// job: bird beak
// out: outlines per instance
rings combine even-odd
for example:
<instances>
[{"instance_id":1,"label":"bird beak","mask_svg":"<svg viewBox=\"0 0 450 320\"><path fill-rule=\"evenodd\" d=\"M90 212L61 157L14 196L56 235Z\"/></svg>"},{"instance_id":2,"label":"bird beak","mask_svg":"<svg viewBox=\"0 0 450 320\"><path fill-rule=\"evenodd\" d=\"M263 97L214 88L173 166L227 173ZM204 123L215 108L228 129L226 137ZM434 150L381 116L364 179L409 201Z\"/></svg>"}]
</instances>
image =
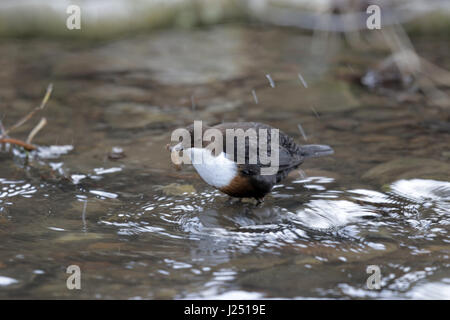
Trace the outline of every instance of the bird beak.
<instances>
[{"instance_id":1,"label":"bird beak","mask_svg":"<svg viewBox=\"0 0 450 320\"><path fill-rule=\"evenodd\" d=\"M182 151L183 149L182 143L181 142L173 146L168 145L167 148L170 152L175 152Z\"/></svg>"},{"instance_id":2,"label":"bird beak","mask_svg":"<svg viewBox=\"0 0 450 320\"><path fill-rule=\"evenodd\" d=\"M171 153L172 162L175 158L176 163L175 161L174 163L177 170L181 170L181 159L179 156L178 152L183 150L184 149L181 142L177 144L173 146L172 146L169 144L166 145L166 149Z\"/></svg>"}]
</instances>

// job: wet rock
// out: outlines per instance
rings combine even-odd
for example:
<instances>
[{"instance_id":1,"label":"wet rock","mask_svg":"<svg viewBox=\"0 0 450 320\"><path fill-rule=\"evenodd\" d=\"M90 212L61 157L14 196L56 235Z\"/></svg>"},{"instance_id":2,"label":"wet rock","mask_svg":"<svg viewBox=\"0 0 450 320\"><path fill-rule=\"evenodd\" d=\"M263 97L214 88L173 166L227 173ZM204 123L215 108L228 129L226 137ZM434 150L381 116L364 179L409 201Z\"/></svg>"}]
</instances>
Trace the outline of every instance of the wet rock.
<instances>
[{"instance_id":1,"label":"wet rock","mask_svg":"<svg viewBox=\"0 0 450 320\"><path fill-rule=\"evenodd\" d=\"M308 88L301 88L302 85L297 83L287 83L274 88L268 86L258 90L258 106L273 106L277 111L268 113L277 117L278 112L278 107L280 112L284 111L293 112L300 112L314 116L314 112L319 114L336 113L353 110L360 107L360 103L351 90L351 86L346 83L333 80L326 80L309 85ZM251 98L251 92L247 93ZM314 107L314 111L310 107Z\"/></svg>"},{"instance_id":2,"label":"wet rock","mask_svg":"<svg viewBox=\"0 0 450 320\"><path fill-rule=\"evenodd\" d=\"M358 261L366 261L389 254L397 250L398 248L394 243L386 242L378 243L380 250L372 248L373 243L367 243L364 249L354 245L341 244L338 249L332 246L326 246L319 244L310 245L305 248L301 247L296 247L295 251L303 253L308 256L301 255L294 259L296 264L320 264L324 262L329 262L350 263ZM322 259L317 259L318 256Z\"/></svg>"},{"instance_id":3,"label":"wet rock","mask_svg":"<svg viewBox=\"0 0 450 320\"><path fill-rule=\"evenodd\" d=\"M351 119L338 119L340 120L335 120L329 124L328 125L329 128L334 129L340 131L350 131L357 127L359 124L359 122Z\"/></svg>"},{"instance_id":4,"label":"wet rock","mask_svg":"<svg viewBox=\"0 0 450 320\"><path fill-rule=\"evenodd\" d=\"M118 160L126 157L126 156L122 148L118 147L113 147L111 152L109 153L108 154L108 159L113 160Z\"/></svg>"},{"instance_id":5,"label":"wet rock","mask_svg":"<svg viewBox=\"0 0 450 320\"><path fill-rule=\"evenodd\" d=\"M330 112L330 113L347 111L352 110L359 107L360 103L351 90L350 85L344 82L330 81L323 81L318 85L314 93L316 97L320 97L321 102L312 103L311 105L317 105L317 111L321 113ZM327 97L323 101L323 92L327 92Z\"/></svg>"},{"instance_id":6,"label":"wet rock","mask_svg":"<svg viewBox=\"0 0 450 320\"><path fill-rule=\"evenodd\" d=\"M156 190L161 190L165 195L172 196L180 196L189 193L196 193L196 192L195 188L191 185L187 184L183 184L173 183L165 186L158 186L157 185Z\"/></svg>"},{"instance_id":7,"label":"wet rock","mask_svg":"<svg viewBox=\"0 0 450 320\"><path fill-rule=\"evenodd\" d=\"M270 259L266 259L255 255L245 255L247 256L242 256L231 261L220 265L220 267L225 268L233 268L247 270L258 270L270 268L289 262L287 258L279 257L274 257Z\"/></svg>"},{"instance_id":8,"label":"wet rock","mask_svg":"<svg viewBox=\"0 0 450 320\"><path fill-rule=\"evenodd\" d=\"M95 233L67 233L60 237L55 239L54 241L56 242L63 243L74 242L85 241L103 239L104 235L103 234Z\"/></svg>"},{"instance_id":9,"label":"wet rock","mask_svg":"<svg viewBox=\"0 0 450 320\"><path fill-rule=\"evenodd\" d=\"M401 179L421 178L425 179L446 180L450 180L450 164L445 162L431 159L419 158L398 158L376 166L367 171L362 177L364 179L373 180L381 184L392 182Z\"/></svg>"},{"instance_id":10,"label":"wet rock","mask_svg":"<svg viewBox=\"0 0 450 320\"><path fill-rule=\"evenodd\" d=\"M51 298L56 299L68 298L66 299L74 298L74 291L82 291L80 290L66 290L61 290L62 286L61 283L64 284L67 279L59 278L49 283L45 283L39 286L39 288L30 292L31 296L38 296L42 299Z\"/></svg>"},{"instance_id":11,"label":"wet rock","mask_svg":"<svg viewBox=\"0 0 450 320\"><path fill-rule=\"evenodd\" d=\"M338 180L340 179L340 175L338 173L330 171L320 169L310 168L302 168L304 169L299 168L290 172L288 176L288 179L296 180L300 180L307 179L311 177L321 177L330 178L330 182L334 180Z\"/></svg>"},{"instance_id":12,"label":"wet rock","mask_svg":"<svg viewBox=\"0 0 450 320\"><path fill-rule=\"evenodd\" d=\"M158 108L153 106L149 106L133 103L129 103L125 104L116 104L111 106L106 109L105 117L108 124L110 124L113 128L128 129L145 127L153 124L164 123L170 123L174 118L170 115L164 113Z\"/></svg>"},{"instance_id":13,"label":"wet rock","mask_svg":"<svg viewBox=\"0 0 450 320\"><path fill-rule=\"evenodd\" d=\"M394 109L385 106L383 101L378 101L379 96L367 95L361 97L364 98L368 101L362 101L367 107L356 110L352 113L352 119L356 119L360 121L365 123L369 120L372 122L382 123L391 121L394 119L402 119L407 118L411 116L411 114L402 110Z\"/></svg>"},{"instance_id":14,"label":"wet rock","mask_svg":"<svg viewBox=\"0 0 450 320\"><path fill-rule=\"evenodd\" d=\"M449 121L431 120L427 120L429 121L425 121L421 124L425 127L430 129L430 130L435 132L450 133L450 123Z\"/></svg>"},{"instance_id":15,"label":"wet rock","mask_svg":"<svg viewBox=\"0 0 450 320\"><path fill-rule=\"evenodd\" d=\"M114 41L107 45L83 54L68 55L55 66L55 73L59 75L77 77L113 75L117 74L121 75L133 73L144 73L147 78L166 84L200 84L209 82L213 80L227 80L240 75L242 61L246 59L241 52L240 30L231 28L219 28L207 31L166 31L147 36L136 37L131 39Z\"/></svg>"},{"instance_id":16,"label":"wet rock","mask_svg":"<svg viewBox=\"0 0 450 320\"><path fill-rule=\"evenodd\" d=\"M220 100L214 102L208 105L205 115L209 113L219 113L230 112L239 107L243 103L240 101L224 101Z\"/></svg>"},{"instance_id":17,"label":"wet rock","mask_svg":"<svg viewBox=\"0 0 450 320\"><path fill-rule=\"evenodd\" d=\"M280 265L275 265L262 270L258 269L253 272L246 272L236 280L242 287L263 290L268 290L272 293L284 297L306 295L316 295L315 288L329 286L332 281L341 282L348 281L348 277L339 270L352 266L357 262L364 262L364 266L371 264L371 261L375 261L396 251L398 247L394 244L390 243L383 243L384 249L379 251L368 246L362 251L357 245L340 244L340 248L329 246L325 246L319 243L301 247L292 246L285 249L292 255L292 251L301 252L294 257L292 262ZM337 264L343 266L339 268L331 268ZM325 272L327 277L322 277Z\"/></svg>"},{"instance_id":18,"label":"wet rock","mask_svg":"<svg viewBox=\"0 0 450 320\"><path fill-rule=\"evenodd\" d=\"M0 225L5 225L10 223L10 220L8 219L4 216L0 216ZM6 211L6 208L2 207L0 207L0 213L3 213L1 212Z\"/></svg>"},{"instance_id":19,"label":"wet rock","mask_svg":"<svg viewBox=\"0 0 450 320\"><path fill-rule=\"evenodd\" d=\"M79 94L79 97L87 99L92 99L101 103L109 102L124 101L131 101L136 102L148 103L151 97L148 91L143 89L130 86L122 85L115 85L105 84L99 85L97 84L92 87L87 89Z\"/></svg>"},{"instance_id":20,"label":"wet rock","mask_svg":"<svg viewBox=\"0 0 450 320\"><path fill-rule=\"evenodd\" d=\"M373 134L371 135L364 136L361 138L361 142L372 143L376 143L391 144L395 145L399 143L399 139L398 138L394 136L377 134Z\"/></svg>"},{"instance_id":21,"label":"wet rock","mask_svg":"<svg viewBox=\"0 0 450 320\"><path fill-rule=\"evenodd\" d=\"M308 291L307 295L311 295L311 289L319 287L325 282L323 275L315 270L308 269L295 264L287 264L253 272L249 272L238 278L236 282L244 289L259 290L268 290L272 295L276 296L287 297L300 296L303 292ZM329 272L328 276L333 279L337 279L342 278L338 271L334 269Z\"/></svg>"},{"instance_id":22,"label":"wet rock","mask_svg":"<svg viewBox=\"0 0 450 320\"><path fill-rule=\"evenodd\" d=\"M174 299L178 292L177 291L177 290L169 288L164 288L159 290L154 293L154 299L166 299L164 300Z\"/></svg>"},{"instance_id":23,"label":"wet rock","mask_svg":"<svg viewBox=\"0 0 450 320\"><path fill-rule=\"evenodd\" d=\"M123 243L116 243L102 242L99 242L91 244L87 247L88 250L101 251L120 251L121 247L122 249L124 245Z\"/></svg>"}]
</instances>

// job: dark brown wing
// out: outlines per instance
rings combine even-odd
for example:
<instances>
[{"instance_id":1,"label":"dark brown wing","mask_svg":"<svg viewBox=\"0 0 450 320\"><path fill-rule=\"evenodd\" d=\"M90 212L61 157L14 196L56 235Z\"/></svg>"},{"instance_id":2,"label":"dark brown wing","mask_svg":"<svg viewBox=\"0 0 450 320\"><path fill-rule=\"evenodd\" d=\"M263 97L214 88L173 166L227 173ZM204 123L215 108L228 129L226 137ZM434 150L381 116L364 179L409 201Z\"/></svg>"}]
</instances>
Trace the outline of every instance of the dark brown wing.
<instances>
[{"instance_id":1,"label":"dark brown wing","mask_svg":"<svg viewBox=\"0 0 450 320\"><path fill-rule=\"evenodd\" d=\"M278 153L279 151L279 168L277 173L273 176L263 176L259 177L262 168L270 166L272 164L266 164L262 162L258 151L257 154L257 163L250 163L250 150L249 139L245 139L245 163L241 164L240 167L242 174L254 177L255 181L258 185L263 185L272 186L286 177L289 172L300 165L304 161L300 151L300 146L295 143L292 138L291 138L283 132L279 130ZM253 129L258 134L260 129L268 129L267 142L267 155L270 159L271 153L271 139L270 130L275 128L265 124L254 122L234 122L232 123L223 123L212 127L222 131L224 136L224 150L228 155L229 157L235 161L237 160L238 144L237 138L234 139L234 148L231 153L229 149L227 151L226 129L233 129L240 128L246 131L249 129ZM259 133L257 136L257 141L259 144Z\"/></svg>"}]
</instances>

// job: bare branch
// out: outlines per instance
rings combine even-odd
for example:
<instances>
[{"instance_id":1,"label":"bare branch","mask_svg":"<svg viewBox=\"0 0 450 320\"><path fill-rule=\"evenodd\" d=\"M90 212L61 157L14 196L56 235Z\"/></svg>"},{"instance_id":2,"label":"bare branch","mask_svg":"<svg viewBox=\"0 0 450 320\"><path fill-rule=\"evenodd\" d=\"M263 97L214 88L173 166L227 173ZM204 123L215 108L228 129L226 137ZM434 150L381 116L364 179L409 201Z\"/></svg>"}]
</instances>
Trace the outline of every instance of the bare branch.
<instances>
[{"instance_id":1,"label":"bare branch","mask_svg":"<svg viewBox=\"0 0 450 320\"><path fill-rule=\"evenodd\" d=\"M31 144L31 142L34 137L47 123L47 122L46 118L41 118L41 120L40 121L30 133L26 141L26 143Z\"/></svg>"},{"instance_id":2,"label":"bare branch","mask_svg":"<svg viewBox=\"0 0 450 320\"><path fill-rule=\"evenodd\" d=\"M7 143L8 143L20 146L29 151L37 149L36 148L36 147L21 140L10 138L4 138L0 139L0 144Z\"/></svg>"},{"instance_id":3,"label":"bare branch","mask_svg":"<svg viewBox=\"0 0 450 320\"><path fill-rule=\"evenodd\" d=\"M3 125L1 119L0 121L0 138L5 137L6 135L5 133L6 131Z\"/></svg>"},{"instance_id":4,"label":"bare branch","mask_svg":"<svg viewBox=\"0 0 450 320\"><path fill-rule=\"evenodd\" d=\"M51 93L53 89L53 85L49 84L45 95L40 105L32 110L32 111L25 116L21 119L15 124L4 132L3 136L5 136L9 133L15 129L16 129L21 126L31 118L35 113L44 109L50 97Z\"/></svg>"}]
</instances>

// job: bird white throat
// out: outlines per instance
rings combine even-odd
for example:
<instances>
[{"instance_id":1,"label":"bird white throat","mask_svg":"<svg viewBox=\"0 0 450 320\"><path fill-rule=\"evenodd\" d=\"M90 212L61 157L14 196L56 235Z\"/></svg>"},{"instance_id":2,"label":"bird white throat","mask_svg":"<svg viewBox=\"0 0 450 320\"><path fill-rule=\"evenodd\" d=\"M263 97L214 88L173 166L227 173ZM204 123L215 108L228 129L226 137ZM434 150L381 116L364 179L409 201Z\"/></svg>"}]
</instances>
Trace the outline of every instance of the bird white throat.
<instances>
[{"instance_id":1,"label":"bird white throat","mask_svg":"<svg viewBox=\"0 0 450 320\"><path fill-rule=\"evenodd\" d=\"M203 180L210 185L217 188L221 188L229 185L231 181L235 178L238 173L238 167L236 163L228 158L226 154L222 151L218 156L214 156L209 149L203 148L189 148L184 150L189 153L188 154L194 167Z\"/></svg>"}]
</instances>

